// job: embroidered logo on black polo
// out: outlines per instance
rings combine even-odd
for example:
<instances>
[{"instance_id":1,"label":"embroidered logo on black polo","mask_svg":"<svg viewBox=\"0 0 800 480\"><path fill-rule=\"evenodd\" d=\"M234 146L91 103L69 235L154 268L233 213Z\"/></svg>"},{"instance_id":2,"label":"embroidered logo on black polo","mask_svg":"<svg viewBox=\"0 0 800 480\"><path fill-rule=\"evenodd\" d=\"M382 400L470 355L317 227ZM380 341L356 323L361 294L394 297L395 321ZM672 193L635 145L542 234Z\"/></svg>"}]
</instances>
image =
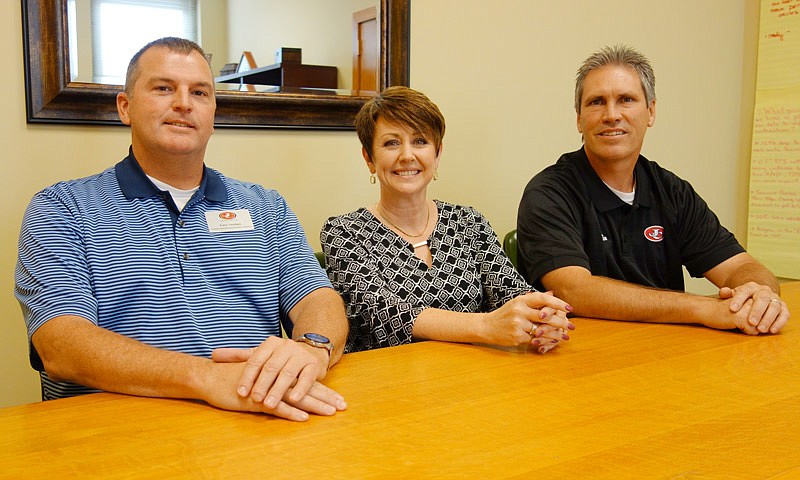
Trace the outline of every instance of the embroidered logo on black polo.
<instances>
[{"instance_id":1,"label":"embroidered logo on black polo","mask_svg":"<svg viewBox=\"0 0 800 480\"><path fill-rule=\"evenodd\" d=\"M644 230L644 235L646 239L652 242L661 242L663 239L664 231L663 227L658 225L654 225L649 227Z\"/></svg>"}]
</instances>

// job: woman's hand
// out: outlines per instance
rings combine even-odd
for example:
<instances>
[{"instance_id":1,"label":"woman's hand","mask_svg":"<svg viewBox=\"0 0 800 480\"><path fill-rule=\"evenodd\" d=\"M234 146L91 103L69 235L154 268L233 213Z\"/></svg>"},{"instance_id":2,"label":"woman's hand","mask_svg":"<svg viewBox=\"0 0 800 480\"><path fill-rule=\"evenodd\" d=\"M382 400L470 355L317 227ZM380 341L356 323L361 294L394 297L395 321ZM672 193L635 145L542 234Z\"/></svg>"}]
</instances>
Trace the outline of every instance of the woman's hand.
<instances>
[{"instance_id":1,"label":"woman's hand","mask_svg":"<svg viewBox=\"0 0 800 480\"><path fill-rule=\"evenodd\" d=\"M572 311L572 307L549 292L532 292L513 299L494 311L486 314L484 325L486 342L503 346L517 346L529 344L537 348L538 353L545 353L555 347L561 341L569 339L568 331L576 328L566 317L567 313Z\"/></svg>"}]
</instances>

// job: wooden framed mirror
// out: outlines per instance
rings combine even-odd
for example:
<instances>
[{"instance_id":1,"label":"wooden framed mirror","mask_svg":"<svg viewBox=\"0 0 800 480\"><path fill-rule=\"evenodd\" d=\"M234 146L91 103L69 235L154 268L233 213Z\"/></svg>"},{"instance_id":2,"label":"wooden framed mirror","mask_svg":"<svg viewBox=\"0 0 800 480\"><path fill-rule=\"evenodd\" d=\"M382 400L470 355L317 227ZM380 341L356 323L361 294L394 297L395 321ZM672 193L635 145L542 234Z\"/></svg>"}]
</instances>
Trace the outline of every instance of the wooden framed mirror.
<instances>
[{"instance_id":1,"label":"wooden framed mirror","mask_svg":"<svg viewBox=\"0 0 800 480\"><path fill-rule=\"evenodd\" d=\"M23 12L23 35L28 123L53 123L122 125L117 116L115 98L120 86L70 81L69 42L67 29L67 0L22 0ZM215 127L245 127L335 129L352 129L355 115L369 96L332 94L322 95L310 93L270 93L218 90ZM409 60L410 0L381 0L380 25L380 88L396 85L409 85Z\"/></svg>"}]
</instances>

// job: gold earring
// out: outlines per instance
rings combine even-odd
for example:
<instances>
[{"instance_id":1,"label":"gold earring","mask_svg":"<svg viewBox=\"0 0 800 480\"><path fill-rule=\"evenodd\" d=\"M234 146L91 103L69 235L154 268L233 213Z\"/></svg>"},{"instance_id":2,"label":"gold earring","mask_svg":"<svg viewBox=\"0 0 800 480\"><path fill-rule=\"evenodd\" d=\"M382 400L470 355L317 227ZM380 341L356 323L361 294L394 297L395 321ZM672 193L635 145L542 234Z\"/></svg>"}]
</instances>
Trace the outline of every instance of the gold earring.
<instances>
[{"instance_id":1,"label":"gold earring","mask_svg":"<svg viewBox=\"0 0 800 480\"><path fill-rule=\"evenodd\" d=\"M375 184L376 182L376 176L373 172L372 174L370 174L369 180L370 184Z\"/></svg>"},{"instance_id":2,"label":"gold earring","mask_svg":"<svg viewBox=\"0 0 800 480\"><path fill-rule=\"evenodd\" d=\"M435 181L438 180L438 170L435 170L433 177L434 182Z\"/></svg>"}]
</instances>

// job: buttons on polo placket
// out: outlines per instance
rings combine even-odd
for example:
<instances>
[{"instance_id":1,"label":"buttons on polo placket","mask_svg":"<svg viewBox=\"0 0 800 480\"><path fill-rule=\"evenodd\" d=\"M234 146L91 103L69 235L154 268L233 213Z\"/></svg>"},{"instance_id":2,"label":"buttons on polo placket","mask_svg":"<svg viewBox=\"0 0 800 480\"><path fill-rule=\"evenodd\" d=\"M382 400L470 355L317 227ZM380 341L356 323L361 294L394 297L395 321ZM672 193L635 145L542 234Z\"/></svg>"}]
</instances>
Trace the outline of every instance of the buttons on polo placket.
<instances>
[{"instance_id":1,"label":"buttons on polo placket","mask_svg":"<svg viewBox=\"0 0 800 480\"><path fill-rule=\"evenodd\" d=\"M188 261L191 257L189 253L187 252L183 252L185 253L180 254L180 258L184 261ZM186 222L182 219L178 219L176 223L179 228L182 228L186 226ZM178 248L181 248L181 245L178 245Z\"/></svg>"}]
</instances>

